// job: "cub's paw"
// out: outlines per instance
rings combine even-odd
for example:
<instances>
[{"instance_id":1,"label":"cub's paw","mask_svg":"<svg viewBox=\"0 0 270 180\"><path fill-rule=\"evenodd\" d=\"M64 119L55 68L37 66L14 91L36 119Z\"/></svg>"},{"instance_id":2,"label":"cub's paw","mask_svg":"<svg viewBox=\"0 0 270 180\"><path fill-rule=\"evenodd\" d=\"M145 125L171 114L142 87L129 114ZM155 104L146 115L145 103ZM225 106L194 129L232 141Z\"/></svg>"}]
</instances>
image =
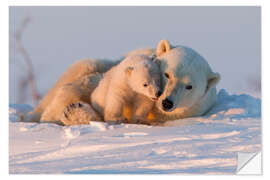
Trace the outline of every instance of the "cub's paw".
<instances>
[{"instance_id":1,"label":"cub's paw","mask_svg":"<svg viewBox=\"0 0 270 180\"><path fill-rule=\"evenodd\" d=\"M90 121L100 121L101 119L99 116L92 108L89 104L82 102L78 102L76 103L72 103L65 108L61 117L61 122L65 125L74 125L85 124L89 124Z\"/></svg>"}]
</instances>

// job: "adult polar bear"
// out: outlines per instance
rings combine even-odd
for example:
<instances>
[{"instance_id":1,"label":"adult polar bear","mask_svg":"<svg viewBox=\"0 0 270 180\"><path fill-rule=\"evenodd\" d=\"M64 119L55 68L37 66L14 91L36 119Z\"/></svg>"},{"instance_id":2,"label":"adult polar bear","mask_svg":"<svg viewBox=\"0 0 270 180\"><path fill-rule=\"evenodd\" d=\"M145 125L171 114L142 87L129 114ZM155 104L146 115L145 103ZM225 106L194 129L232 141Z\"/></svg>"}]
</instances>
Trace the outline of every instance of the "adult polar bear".
<instances>
[{"instance_id":1,"label":"adult polar bear","mask_svg":"<svg viewBox=\"0 0 270 180\"><path fill-rule=\"evenodd\" d=\"M148 115L148 119L150 124L165 122L169 120L203 115L205 113L216 103L216 85L220 79L220 75L212 71L206 60L195 51L187 47L181 46L173 46L166 40L161 40L158 45L157 49L141 49L130 52L125 56L140 54L151 56L155 55L160 62L160 66L162 74L163 93L154 107ZM90 94L97 85L100 78L96 78L95 73L101 73L105 72L116 64L108 61L101 61L85 60L74 64L61 76L57 82L49 92L43 99L38 107L24 117L24 121L38 121L43 115L43 121L50 122L61 122L61 118L65 109L72 103L78 103L78 101L89 102L86 98L82 99L81 97L89 97ZM83 92L78 86L86 76L90 76L92 78L87 78L86 82L88 90ZM75 113L70 114L72 115L71 119L80 119L81 112ZM67 124L80 124L80 122L71 122ZM67 94L68 90L72 89L72 93ZM44 114L47 115L44 119ZM79 107L85 108L81 106L75 106Z\"/></svg>"},{"instance_id":2,"label":"adult polar bear","mask_svg":"<svg viewBox=\"0 0 270 180\"><path fill-rule=\"evenodd\" d=\"M163 92L156 105L148 117L151 120L155 122L164 122L169 120L173 120L190 117L203 115L215 105L216 101L216 85L220 79L219 73L213 72L205 59L192 49L184 46L173 46L166 40L161 40L156 50L156 54L156 55L160 62L160 67L163 74L162 76ZM137 54L152 55L155 51L154 49L140 49L128 53L127 56Z\"/></svg>"}]
</instances>

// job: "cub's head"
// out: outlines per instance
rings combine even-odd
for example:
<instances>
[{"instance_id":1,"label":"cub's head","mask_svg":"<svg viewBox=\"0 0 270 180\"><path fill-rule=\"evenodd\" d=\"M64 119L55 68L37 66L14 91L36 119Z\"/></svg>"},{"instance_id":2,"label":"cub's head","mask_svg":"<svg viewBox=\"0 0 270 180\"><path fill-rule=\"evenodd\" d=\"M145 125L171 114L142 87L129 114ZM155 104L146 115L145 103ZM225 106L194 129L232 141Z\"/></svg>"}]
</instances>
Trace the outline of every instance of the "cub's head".
<instances>
[{"instance_id":1,"label":"cub's head","mask_svg":"<svg viewBox=\"0 0 270 180\"><path fill-rule=\"evenodd\" d=\"M153 101L157 101L159 97L160 97L162 93L160 88L161 86L160 81L161 75L159 67L157 63L155 62L150 58L145 56L145 60L142 61L137 63L133 66L126 68L126 71L128 83L132 90L149 98Z\"/></svg>"}]
</instances>

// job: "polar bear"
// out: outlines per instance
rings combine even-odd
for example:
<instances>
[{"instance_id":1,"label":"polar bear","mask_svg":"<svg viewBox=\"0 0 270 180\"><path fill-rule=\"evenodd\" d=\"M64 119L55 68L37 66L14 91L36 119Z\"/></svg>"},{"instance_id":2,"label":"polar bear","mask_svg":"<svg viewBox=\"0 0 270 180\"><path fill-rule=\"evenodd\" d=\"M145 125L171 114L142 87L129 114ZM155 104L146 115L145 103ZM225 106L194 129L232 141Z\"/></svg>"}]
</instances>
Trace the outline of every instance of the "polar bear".
<instances>
[{"instance_id":1,"label":"polar bear","mask_svg":"<svg viewBox=\"0 0 270 180\"><path fill-rule=\"evenodd\" d=\"M146 119L149 112L153 107L154 104L162 93L160 87L160 73L158 64L155 63L152 58L144 55L137 55L133 56L130 56L126 58L119 64L107 72L105 74L103 78L95 89L91 96L91 104L94 110L101 114L106 122L115 123L126 122L125 118L129 118L123 115L123 107L131 107L132 113L131 111L132 117L130 123L142 123Z\"/></svg>"},{"instance_id":2,"label":"polar bear","mask_svg":"<svg viewBox=\"0 0 270 180\"><path fill-rule=\"evenodd\" d=\"M183 46L173 46L166 40L161 40L158 45L157 49L141 49L133 51L127 54L126 57L136 55L145 55L151 57L154 55L159 63L162 76L161 81L163 92L146 118L148 124L158 124L158 125L167 121L203 115L209 111L215 104L216 100L216 86L220 79L219 73L213 72L206 60L198 53L193 49ZM124 107L128 112L131 111L128 107ZM76 117L75 113L73 117Z\"/></svg>"},{"instance_id":3,"label":"polar bear","mask_svg":"<svg viewBox=\"0 0 270 180\"><path fill-rule=\"evenodd\" d=\"M157 49L139 49L128 53L125 57L136 55L146 55L150 57L154 54L159 62L162 76L161 81L163 92L154 106L147 116L147 122L150 124L159 124L167 121L203 115L209 111L215 104L216 100L216 86L220 79L219 73L213 72L206 60L201 55L191 48L183 46L173 46L166 40L161 40L158 45Z\"/></svg>"},{"instance_id":4,"label":"polar bear","mask_svg":"<svg viewBox=\"0 0 270 180\"><path fill-rule=\"evenodd\" d=\"M206 60L198 53L193 49L183 46L173 46L166 40L161 40L156 49L141 49L130 52L125 56L138 55L146 55L150 57L154 54L159 61L162 75L161 81L163 92L161 96L147 117L147 121L154 124L176 119L203 115L211 109L215 105L216 99L216 86L220 79L219 73L213 72ZM54 86L43 99L38 107L35 108L34 111L26 115L27 116L21 119L24 121L39 121L41 116L46 108L51 105L51 101L55 98L57 93L61 87L67 83L71 83L87 75L98 73L102 74L120 62L113 62L101 60L92 60L94 61L79 62L72 66L62 75ZM57 115L54 119L60 119L65 116L66 109L75 110L69 118L71 119L70 124L80 124L76 121L82 113L87 119L91 119L91 113L87 112L87 111L83 104L79 105L73 105L77 108L69 108L70 104L63 103L64 110L60 110L62 116ZM98 81L95 83L89 83L90 89L94 89L98 85ZM68 99L71 98L63 93L63 97ZM78 103L77 99L74 103L72 99L71 104ZM53 105L57 108L58 101ZM82 96L79 92L79 94L74 93L78 96ZM88 105L89 101L84 104ZM126 111L130 111L128 107Z\"/></svg>"},{"instance_id":5,"label":"polar bear","mask_svg":"<svg viewBox=\"0 0 270 180\"><path fill-rule=\"evenodd\" d=\"M153 109L149 114L148 119L154 122L165 122L169 120L173 120L190 117L203 115L215 105L216 99L216 85L220 79L219 73L213 72L205 59L198 53L192 49L184 46L173 46L166 40L161 40L156 50L157 59L160 61L160 67L162 74L162 82L164 91ZM151 55L155 50L153 49L140 49L128 53L127 56L131 55L140 54Z\"/></svg>"}]
</instances>

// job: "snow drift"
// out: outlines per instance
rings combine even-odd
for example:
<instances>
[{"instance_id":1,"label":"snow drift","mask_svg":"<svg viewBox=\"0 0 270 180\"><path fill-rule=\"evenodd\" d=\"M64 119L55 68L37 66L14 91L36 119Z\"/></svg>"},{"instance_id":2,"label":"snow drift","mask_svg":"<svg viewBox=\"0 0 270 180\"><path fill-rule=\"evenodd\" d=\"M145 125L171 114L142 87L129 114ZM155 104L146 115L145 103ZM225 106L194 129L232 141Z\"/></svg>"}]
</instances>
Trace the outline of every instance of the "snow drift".
<instances>
[{"instance_id":1,"label":"snow drift","mask_svg":"<svg viewBox=\"0 0 270 180\"><path fill-rule=\"evenodd\" d=\"M23 123L18 121L18 114L30 111L32 108L28 105L20 105L16 104L10 105L9 112L9 170L11 174L40 173L50 173L57 174L61 173L98 174L153 174L176 173L195 173L222 174L235 173L237 165L237 152L258 152L261 148L261 100L245 94L239 95L230 95L224 90L220 90L216 106L204 116L167 122L163 127L158 127L132 124L110 125L100 122L92 122L88 125L84 125L65 127L54 124Z\"/></svg>"}]
</instances>

